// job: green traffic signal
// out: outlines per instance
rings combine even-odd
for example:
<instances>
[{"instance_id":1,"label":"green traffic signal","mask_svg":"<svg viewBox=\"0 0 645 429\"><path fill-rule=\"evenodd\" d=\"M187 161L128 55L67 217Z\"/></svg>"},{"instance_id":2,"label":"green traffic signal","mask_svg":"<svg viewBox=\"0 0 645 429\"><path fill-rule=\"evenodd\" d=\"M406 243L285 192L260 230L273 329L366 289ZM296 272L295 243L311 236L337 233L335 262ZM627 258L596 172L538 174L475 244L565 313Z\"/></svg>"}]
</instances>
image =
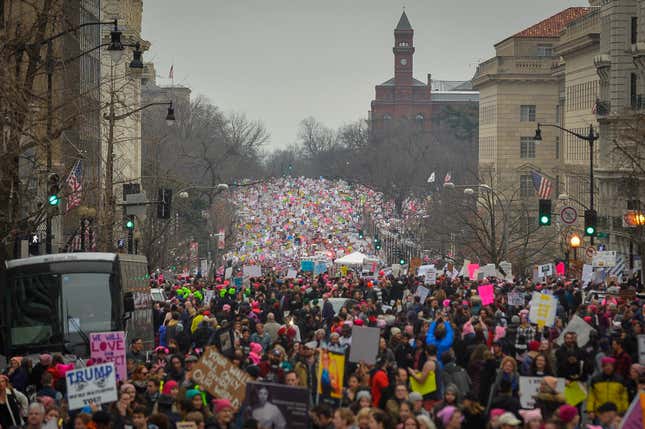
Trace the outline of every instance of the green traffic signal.
<instances>
[{"instance_id":1,"label":"green traffic signal","mask_svg":"<svg viewBox=\"0 0 645 429\"><path fill-rule=\"evenodd\" d=\"M586 235L589 236L594 236L595 234L595 228L592 226L587 226L585 230Z\"/></svg>"},{"instance_id":2,"label":"green traffic signal","mask_svg":"<svg viewBox=\"0 0 645 429\"><path fill-rule=\"evenodd\" d=\"M128 219L126 223L126 228L129 229L134 229L134 227L135 225L133 220L129 219Z\"/></svg>"},{"instance_id":3,"label":"green traffic signal","mask_svg":"<svg viewBox=\"0 0 645 429\"><path fill-rule=\"evenodd\" d=\"M399 261L399 265L405 265L406 262L404 258L401 258Z\"/></svg>"},{"instance_id":4,"label":"green traffic signal","mask_svg":"<svg viewBox=\"0 0 645 429\"><path fill-rule=\"evenodd\" d=\"M550 218L548 216L544 215L540 217L540 224L543 225L549 225L550 223Z\"/></svg>"},{"instance_id":5,"label":"green traffic signal","mask_svg":"<svg viewBox=\"0 0 645 429\"><path fill-rule=\"evenodd\" d=\"M54 206L58 205L60 201L59 197L57 195L53 194L51 195L49 195L48 200L49 205Z\"/></svg>"}]
</instances>

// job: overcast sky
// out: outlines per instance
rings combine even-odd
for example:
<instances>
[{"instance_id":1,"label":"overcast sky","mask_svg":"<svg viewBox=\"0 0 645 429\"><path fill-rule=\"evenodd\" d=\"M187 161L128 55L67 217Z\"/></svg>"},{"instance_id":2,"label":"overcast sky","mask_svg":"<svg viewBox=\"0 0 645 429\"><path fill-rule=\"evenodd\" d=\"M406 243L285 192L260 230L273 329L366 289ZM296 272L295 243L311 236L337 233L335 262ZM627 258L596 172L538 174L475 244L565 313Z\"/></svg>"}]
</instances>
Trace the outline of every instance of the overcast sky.
<instances>
[{"instance_id":1,"label":"overcast sky","mask_svg":"<svg viewBox=\"0 0 645 429\"><path fill-rule=\"evenodd\" d=\"M374 86L393 76L393 31L404 7L415 32L414 75L425 82L427 73L440 80L464 80L472 78L477 62L493 56L493 44L569 6L586 6L584 0L392 0L148 0L144 2L143 37L153 44L145 59L155 63L160 84L169 84L168 71L174 63L175 83L191 87L194 96L203 95L225 111L244 112L250 119L262 119L272 136L270 147L283 147L295 141L299 121L311 115L332 128L366 117L374 92Z\"/></svg>"}]
</instances>

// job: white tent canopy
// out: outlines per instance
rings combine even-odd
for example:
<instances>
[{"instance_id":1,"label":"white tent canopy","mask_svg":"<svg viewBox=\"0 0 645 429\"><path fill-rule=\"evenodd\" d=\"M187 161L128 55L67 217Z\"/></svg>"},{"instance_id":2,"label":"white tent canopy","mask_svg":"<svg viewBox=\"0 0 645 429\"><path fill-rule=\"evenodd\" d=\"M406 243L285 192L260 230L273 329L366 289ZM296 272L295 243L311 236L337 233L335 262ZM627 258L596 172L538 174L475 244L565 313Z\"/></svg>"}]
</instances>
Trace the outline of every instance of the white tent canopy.
<instances>
[{"instance_id":1,"label":"white tent canopy","mask_svg":"<svg viewBox=\"0 0 645 429\"><path fill-rule=\"evenodd\" d=\"M360 252L354 252L341 258L335 260L334 263L340 265L362 265L364 261L367 257L366 255Z\"/></svg>"}]
</instances>

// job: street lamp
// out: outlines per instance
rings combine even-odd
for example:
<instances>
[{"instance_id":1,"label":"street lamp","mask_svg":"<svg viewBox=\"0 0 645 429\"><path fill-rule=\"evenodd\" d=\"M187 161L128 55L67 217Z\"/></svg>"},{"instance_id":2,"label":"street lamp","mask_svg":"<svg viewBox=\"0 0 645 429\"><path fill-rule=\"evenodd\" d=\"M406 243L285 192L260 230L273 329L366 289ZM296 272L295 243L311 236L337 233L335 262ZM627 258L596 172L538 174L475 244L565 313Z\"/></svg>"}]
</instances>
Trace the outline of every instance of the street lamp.
<instances>
[{"instance_id":1,"label":"street lamp","mask_svg":"<svg viewBox=\"0 0 645 429\"><path fill-rule=\"evenodd\" d=\"M589 124L589 130L588 135L585 136L555 124L542 124L538 123L535 133L534 140L537 144L542 141L541 126L553 127L572 135L589 143L590 155L590 163L589 176L590 182L589 211L594 213L594 169L593 165L594 153L594 143L599 137L598 133L594 130L593 124ZM593 246L594 242L595 230L594 234L590 236L590 241Z\"/></svg>"},{"instance_id":2,"label":"street lamp","mask_svg":"<svg viewBox=\"0 0 645 429\"><path fill-rule=\"evenodd\" d=\"M573 249L574 255L574 260L577 260L577 250L581 245L582 240L581 239L579 235L574 233L570 238L569 240L569 244L572 249Z\"/></svg>"},{"instance_id":3,"label":"street lamp","mask_svg":"<svg viewBox=\"0 0 645 429\"><path fill-rule=\"evenodd\" d=\"M116 20L114 22L114 29L110 33L110 39L111 39L109 47L107 49L114 64L118 63L121 59L123 55L124 47L121 40L122 32L118 30L118 24Z\"/></svg>"}]
</instances>

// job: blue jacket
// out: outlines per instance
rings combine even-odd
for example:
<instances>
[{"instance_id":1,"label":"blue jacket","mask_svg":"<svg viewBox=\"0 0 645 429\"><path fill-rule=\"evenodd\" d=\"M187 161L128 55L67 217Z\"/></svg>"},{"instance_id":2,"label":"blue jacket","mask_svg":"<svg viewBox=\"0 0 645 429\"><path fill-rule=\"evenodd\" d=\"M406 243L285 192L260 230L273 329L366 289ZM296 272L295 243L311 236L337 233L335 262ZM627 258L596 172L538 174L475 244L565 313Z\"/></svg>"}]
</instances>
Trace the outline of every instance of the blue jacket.
<instances>
[{"instance_id":1,"label":"blue jacket","mask_svg":"<svg viewBox=\"0 0 645 429\"><path fill-rule=\"evenodd\" d=\"M449 322L444 322L446 333L445 337L439 340L435 337L435 331L437 326L437 322L435 320L431 325L427 333L426 340L426 344L431 345L435 345L437 348L437 357L440 362L442 354L450 349L453 343L454 339L454 332L452 327Z\"/></svg>"}]
</instances>

